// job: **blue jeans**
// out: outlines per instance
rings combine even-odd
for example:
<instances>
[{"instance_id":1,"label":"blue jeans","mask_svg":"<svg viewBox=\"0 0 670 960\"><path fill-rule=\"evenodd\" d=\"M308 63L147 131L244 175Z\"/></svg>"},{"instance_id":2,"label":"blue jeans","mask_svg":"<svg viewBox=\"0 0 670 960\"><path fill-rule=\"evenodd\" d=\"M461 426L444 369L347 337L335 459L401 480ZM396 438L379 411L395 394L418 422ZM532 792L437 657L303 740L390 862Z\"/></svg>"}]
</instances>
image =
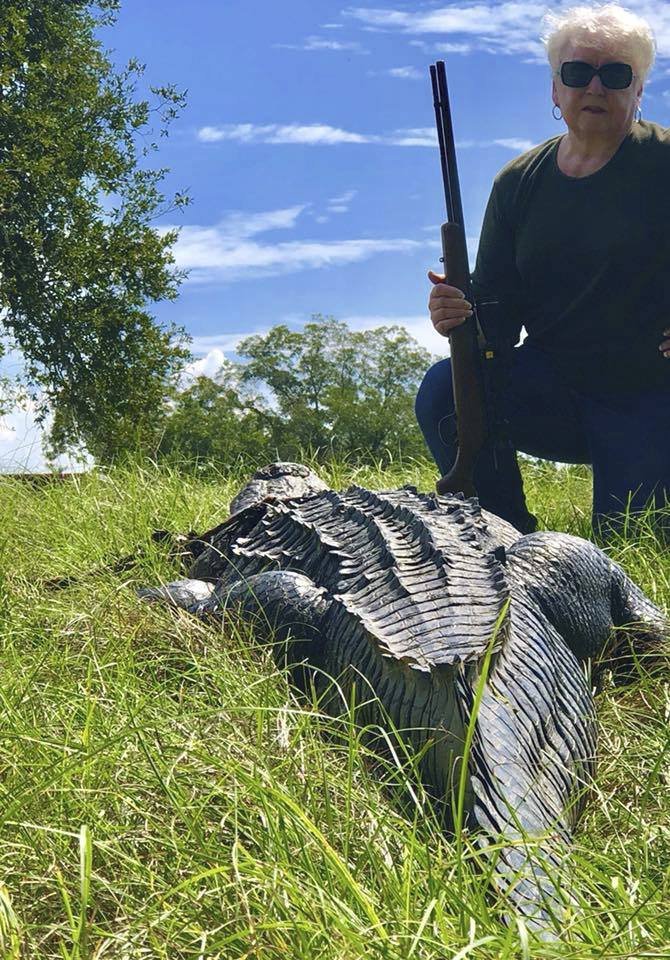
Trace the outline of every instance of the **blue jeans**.
<instances>
[{"instance_id":1,"label":"blue jeans","mask_svg":"<svg viewBox=\"0 0 670 960\"><path fill-rule=\"evenodd\" d=\"M627 509L640 512L651 500L658 509L670 501L670 390L618 397L596 397L573 391L561 378L548 355L531 346L523 345L510 351L503 388L497 398L502 418L508 422L509 449L497 449L497 470L491 447L484 448L477 463L474 478L482 506L526 531L530 525L514 451L518 450L539 458L568 463L591 463L593 470L593 521L595 531L617 524L617 515ZM420 387L415 406L418 422L440 472L446 475L455 460L457 446L450 360L445 358L429 369Z\"/></svg>"}]
</instances>

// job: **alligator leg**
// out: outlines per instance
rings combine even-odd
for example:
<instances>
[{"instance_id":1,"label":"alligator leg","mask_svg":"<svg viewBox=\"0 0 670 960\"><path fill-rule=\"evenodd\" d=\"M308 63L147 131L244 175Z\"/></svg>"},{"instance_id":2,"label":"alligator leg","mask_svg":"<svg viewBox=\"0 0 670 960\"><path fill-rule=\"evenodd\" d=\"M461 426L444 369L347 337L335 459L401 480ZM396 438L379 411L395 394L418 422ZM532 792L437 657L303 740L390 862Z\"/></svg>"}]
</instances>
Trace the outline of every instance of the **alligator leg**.
<instances>
[{"instance_id":1,"label":"alligator leg","mask_svg":"<svg viewBox=\"0 0 670 960\"><path fill-rule=\"evenodd\" d=\"M312 580L301 573L286 571L269 571L232 582L224 579L220 581L210 599L199 611L202 616L231 613L253 623L255 635L259 641L272 643L274 660L280 667L289 669L293 683L304 691L308 690L314 679L313 670L322 669L323 661L324 618L332 601L324 589L316 586Z\"/></svg>"},{"instance_id":2,"label":"alligator leg","mask_svg":"<svg viewBox=\"0 0 670 960\"><path fill-rule=\"evenodd\" d=\"M670 666L670 621L645 595L620 567L612 563L612 618L615 629L614 635L601 653L598 664L599 672L604 668L610 668L616 680L620 682L639 676L638 663L646 670L660 668L666 672Z\"/></svg>"},{"instance_id":3,"label":"alligator leg","mask_svg":"<svg viewBox=\"0 0 670 960\"><path fill-rule=\"evenodd\" d=\"M232 613L254 623L255 634L261 642L272 642L275 659L281 666L291 668L293 682L304 689L305 683L304 663L308 660L312 668L319 665L324 616L330 603L326 593L303 574L284 571L270 571L243 579L221 578L216 585L199 579L184 579L170 582L159 587L138 589L137 594L140 599L152 602L165 602L205 619Z\"/></svg>"},{"instance_id":4,"label":"alligator leg","mask_svg":"<svg viewBox=\"0 0 670 960\"><path fill-rule=\"evenodd\" d=\"M214 589L213 584L197 579L181 579L156 587L138 589L136 593L140 599L148 601L168 602L191 613L197 613L202 604L209 599Z\"/></svg>"},{"instance_id":5,"label":"alligator leg","mask_svg":"<svg viewBox=\"0 0 670 960\"><path fill-rule=\"evenodd\" d=\"M637 656L652 662L655 657L662 656L670 636L670 623L665 615L651 603L619 566L609 559L605 553L591 543L566 534L552 533L535 533L523 537L506 551L511 583L527 593L547 617L579 660L595 662L600 667L609 666L621 677Z\"/></svg>"}]
</instances>

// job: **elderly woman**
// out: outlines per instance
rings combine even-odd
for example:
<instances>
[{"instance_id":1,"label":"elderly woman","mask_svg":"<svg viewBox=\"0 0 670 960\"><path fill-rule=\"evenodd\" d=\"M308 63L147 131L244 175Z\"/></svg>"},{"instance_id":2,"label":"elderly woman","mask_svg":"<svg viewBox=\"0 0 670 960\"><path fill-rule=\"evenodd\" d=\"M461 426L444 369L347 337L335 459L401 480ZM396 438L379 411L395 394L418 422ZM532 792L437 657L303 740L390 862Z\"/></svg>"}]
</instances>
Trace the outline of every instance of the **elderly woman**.
<instances>
[{"instance_id":1,"label":"elderly woman","mask_svg":"<svg viewBox=\"0 0 670 960\"><path fill-rule=\"evenodd\" d=\"M670 130L641 119L640 104L644 80L654 60L654 38L648 22L615 4L597 7L578 6L550 19L545 41L552 72L553 116L565 122L568 130L509 162L496 177L485 214L473 279L475 299L500 301L500 313L494 328L483 331L499 348L507 346L506 382L499 398L511 448L499 451L495 467L491 449L483 451L474 473L481 504L526 531L534 528L534 518L527 512L514 450L556 461L593 464L593 527L615 526L622 512L667 504L670 489ZM441 473L449 471L456 454L450 360L440 361L427 372L416 401L417 418ZM471 304L442 276L431 273L430 316L436 330L444 335L471 315ZM528 337L515 348L523 324Z\"/></svg>"}]
</instances>

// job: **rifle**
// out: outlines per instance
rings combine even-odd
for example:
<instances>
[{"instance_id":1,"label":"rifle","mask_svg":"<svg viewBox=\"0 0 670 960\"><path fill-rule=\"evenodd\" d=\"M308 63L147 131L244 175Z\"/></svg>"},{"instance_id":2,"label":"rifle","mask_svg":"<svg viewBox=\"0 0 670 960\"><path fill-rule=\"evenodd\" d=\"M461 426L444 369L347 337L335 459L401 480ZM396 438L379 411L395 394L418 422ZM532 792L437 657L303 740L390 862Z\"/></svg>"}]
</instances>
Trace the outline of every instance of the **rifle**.
<instances>
[{"instance_id":1,"label":"rifle","mask_svg":"<svg viewBox=\"0 0 670 960\"><path fill-rule=\"evenodd\" d=\"M437 61L430 69L441 163L447 211L447 221L441 225L441 234L443 255L441 259L446 273L448 263L448 282L462 291L466 299L473 304L473 315L449 333L453 386L458 438L457 457L450 471L436 482L436 491L441 495L461 492L466 496L476 496L473 478L473 471L476 458L490 434L486 392L478 339L477 310L473 299L450 107L444 61ZM493 359L493 350L487 349L484 357L488 360Z\"/></svg>"}]
</instances>

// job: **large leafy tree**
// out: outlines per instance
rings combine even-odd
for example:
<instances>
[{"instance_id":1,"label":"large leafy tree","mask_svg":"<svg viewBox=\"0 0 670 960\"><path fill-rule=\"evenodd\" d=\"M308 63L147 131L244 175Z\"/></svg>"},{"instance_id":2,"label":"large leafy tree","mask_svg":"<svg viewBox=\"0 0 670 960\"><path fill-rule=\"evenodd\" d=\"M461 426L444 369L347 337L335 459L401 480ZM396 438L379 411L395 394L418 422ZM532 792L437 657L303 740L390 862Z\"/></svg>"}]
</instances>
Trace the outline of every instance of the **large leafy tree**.
<instances>
[{"instance_id":1,"label":"large leafy tree","mask_svg":"<svg viewBox=\"0 0 670 960\"><path fill-rule=\"evenodd\" d=\"M272 422L275 415L266 411L258 399L246 392L240 382L240 369L238 365L226 361L215 379L201 376L175 397L171 405L170 415L166 418L157 452L159 456L191 464L196 463L205 471L211 466L229 468L240 462L247 463L271 459L274 454Z\"/></svg>"},{"instance_id":2,"label":"large leafy tree","mask_svg":"<svg viewBox=\"0 0 670 960\"><path fill-rule=\"evenodd\" d=\"M160 188L165 171L149 169L144 156L153 148L152 133L165 132L184 100L174 87L153 88L149 101L136 95L142 66L134 62L116 71L98 39L100 27L113 24L118 0L2 0L0 7L0 316L6 343L20 350L26 360L25 381L43 409L53 411L52 450L83 443L98 458L109 459L125 448L153 443L165 392L187 355L177 330L159 327L149 311L150 302L175 298L180 277L174 269L171 249L176 234L157 231L152 221L172 203L182 205L187 199L179 194L168 203Z\"/></svg>"},{"instance_id":3,"label":"large leafy tree","mask_svg":"<svg viewBox=\"0 0 670 960\"><path fill-rule=\"evenodd\" d=\"M269 389L279 414L274 426L277 446L285 450L302 449L324 450L330 446L332 421L328 407L328 393L335 387L346 387L349 381L349 362L352 358L347 355L346 337L348 332L345 325L331 319L317 318L317 322L307 323L302 331L292 331L283 324L276 325L264 336L258 335L243 339L237 350L247 362L242 375L245 382Z\"/></svg>"},{"instance_id":4,"label":"large leafy tree","mask_svg":"<svg viewBox=\"0 0 670 960\"><path fill-rule=\"evenodd\" d=\"M276 446L288 455L308 448L317 454L381 459L399 452L409 455L421 455L424 449L414 415L414 399L420 379L430 363L431 357L402 327L383 327L370 331L351 331L346 324L329 317L314 315L301 331L291 331L284 325L276 325L264 336L253 336L241 341L238 351L247 362L242 375L244 381L269 388L279 414L273 423Z\"/></svg>"},{"instance_id":5,"label":"large leafy tree","mask_svg":"<svg viewBox=\"0 0 670 960\"><path fill-rule=\"evenodd\" d=\"M419 384L432 359L429 353L417 344L404 327L392 326L352 334L346 348L349 377L333 385L327 393L334 441L346 449L368 451L382 460L387 453L402 453L409 456L424 455L425 449L414 412L414 402Z\"/></svg>"}]
</instances>

